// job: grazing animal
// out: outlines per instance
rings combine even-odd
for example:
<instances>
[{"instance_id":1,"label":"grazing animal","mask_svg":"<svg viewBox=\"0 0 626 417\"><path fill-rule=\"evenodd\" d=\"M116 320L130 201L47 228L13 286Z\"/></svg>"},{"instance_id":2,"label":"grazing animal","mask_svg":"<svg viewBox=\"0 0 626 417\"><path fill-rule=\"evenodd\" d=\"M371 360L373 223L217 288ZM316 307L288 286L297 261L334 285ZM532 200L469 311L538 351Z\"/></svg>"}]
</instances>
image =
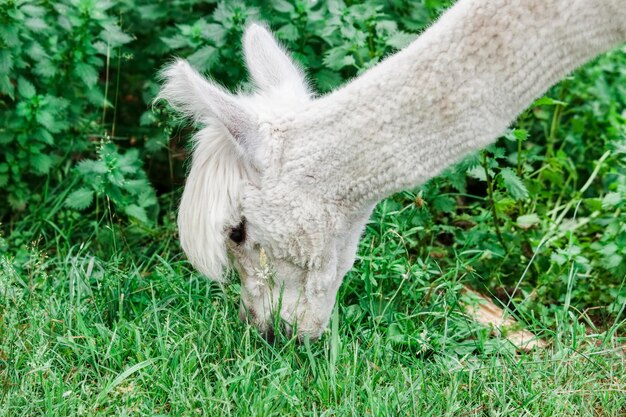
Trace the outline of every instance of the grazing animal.
<instances>
[{"instance_id":1,"label":"grazing animal","mask_svg":"<svg viewBox=\"0 0 626 417\"><path fill-rule=\"evenodd\" d=\"M492 143L527 106L559 79L588 60L626 40L626 1L618 0L460 0L407 48L388 58L338 90L318 98L313 95L303 73L264 27L254 24L246 29L243 41L245 59L255 92L232 94L198 74L185 60L177 60L164 69L160 97L203 127L194 137L193 157L178 215L181 246L192 264L209 278L224 281L224 271L232 260L241 281L241 314L262 330L270 333L275 311L289 330L301 336L319 337L327 325L341 281L354 262L359 238L376 202L391 194L423 183L463 157Z\"/></svg>"}]
</instances>

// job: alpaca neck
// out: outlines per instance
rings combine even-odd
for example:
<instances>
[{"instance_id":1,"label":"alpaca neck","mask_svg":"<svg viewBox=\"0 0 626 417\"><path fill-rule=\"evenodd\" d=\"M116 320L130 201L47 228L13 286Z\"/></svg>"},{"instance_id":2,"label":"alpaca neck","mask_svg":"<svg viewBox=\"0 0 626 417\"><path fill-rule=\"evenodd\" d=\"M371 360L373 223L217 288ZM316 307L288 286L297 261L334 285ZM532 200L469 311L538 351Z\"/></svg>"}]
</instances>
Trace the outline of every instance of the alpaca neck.
<instances>
[{"instance_id":1,"label":"alpaca neck","mask_svg":"<svg viewBox=\"0 0 626 417\"><path fill-rule=\"evenodd\" d=\"M440 20L404 50L392 56L336 92L312 102L305 112L285 117L277 128L289 138L285 145L284 170L300 171L301 178L309 178L302 185L353 208L373 203L394 192L421 184L470 153L488 145L500 135L521 111L559 79L586 61L626 40L626 8L621 0L460 0Z\"/></svg>"}]
</instances>

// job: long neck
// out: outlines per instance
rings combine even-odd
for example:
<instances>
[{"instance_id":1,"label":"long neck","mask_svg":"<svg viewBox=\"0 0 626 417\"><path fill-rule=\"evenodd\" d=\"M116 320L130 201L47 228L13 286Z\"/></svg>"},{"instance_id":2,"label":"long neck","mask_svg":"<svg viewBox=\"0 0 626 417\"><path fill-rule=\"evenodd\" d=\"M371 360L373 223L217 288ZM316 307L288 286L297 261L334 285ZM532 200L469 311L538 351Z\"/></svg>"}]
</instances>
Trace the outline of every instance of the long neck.
<instances>
[{"instance_id":1,"label":"long neck","mask_svg":"<svg viewBox=\"0 0 626 417\"><path fill-rule=\"evenodd\" d=\"M622 0L459 0L441 19L404 50L390 57L343 88L313 102L306 112L286 118L282 128L290 138L303 138L289 142L285 169L302 170L302 174L315 180L327 197L343 201L354 207L373 203L394 192L421 184L471 152L485 147L499 136L521 111L559 79L586 61L626 40L626 2Z\"/></svg>"}]
</instances>

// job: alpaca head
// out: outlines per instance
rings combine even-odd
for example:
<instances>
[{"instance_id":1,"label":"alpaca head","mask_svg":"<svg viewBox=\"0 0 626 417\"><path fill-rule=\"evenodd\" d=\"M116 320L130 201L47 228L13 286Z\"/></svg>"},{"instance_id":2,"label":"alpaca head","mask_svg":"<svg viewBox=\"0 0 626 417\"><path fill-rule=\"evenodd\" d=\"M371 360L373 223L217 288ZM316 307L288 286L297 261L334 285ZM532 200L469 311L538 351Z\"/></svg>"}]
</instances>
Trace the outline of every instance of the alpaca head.
<instances>
[{"instance_id":1,"label":"alpaca head","mask_svg":"<svg viewBox=\"0 0 626 417\"><path fill-rule=\"evenodd\" d=\"M369 213L354 214L338 208L339 203L324 198L310 174L310 168L324 162L305 158L298 163L284 164L293 152L301 152L298 146L302 138L292 137L282 122L296 114L302 113L313 100L302 72L285 53L267 30L255 24L246 29L243 42L245 57L254 92L232 94L198 74L186 61L177 60L162 72L164 82L159 97L165 99L177 110L204 127L195 135L192 162L179 209L178 222L181 245L191 263L209 278L221 281L230 265L237 269L241 284L240 317L248 319L263 331L270 333L274 323L281 322L289 332L318 337L327 325L342 278L353 263L358 239Z\"/></svg>"}]
</instances>

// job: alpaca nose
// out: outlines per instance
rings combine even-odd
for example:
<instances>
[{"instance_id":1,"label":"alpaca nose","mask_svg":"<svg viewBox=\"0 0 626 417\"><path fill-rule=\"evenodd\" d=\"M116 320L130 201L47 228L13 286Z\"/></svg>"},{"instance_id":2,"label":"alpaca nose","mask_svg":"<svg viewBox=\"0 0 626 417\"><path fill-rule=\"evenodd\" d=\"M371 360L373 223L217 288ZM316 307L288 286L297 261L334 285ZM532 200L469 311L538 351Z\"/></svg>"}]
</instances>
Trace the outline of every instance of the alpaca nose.
<instances>
[{"instance_id":1,"label":"alpaca nose","mask_svg":"<svg viewBox=\"0 0 626 417\"><path fill-rule=\"evenodd\" d=\"M250 325L259 326L255 321L256 317L256 314L254 310L250 308L246 308L242 302L238 312L238 316L241 321ZM275 339L275 333L272 324L269 324L265 330L260 331L262 337L269 343L273 343Z\"/></svg>"},{"instance_id":2,"label":"alpaca nose","mask_svg":"<svg viewBox=\"0 0 626 417\"><path fill-rule=\"evenodd\" d=\"M239 319L243 322L245 323L252 324L255 322L256 317L256 313L253 309L249 308L248 308L242 303L241 303L239 308L238 315Z\"/></svg>"},{"instance_id":3,"label":"alpaca nose","mask_svg":"<svg viewBox=\"0 0 626 417\"><path fill-rule=\"evenodd\" d=\"M240 307L238 312L238 316L239 320L245 323L246 321L247 323L247 314L245 310L241 307Z\"/></svg>"},{"instance_id":4,"label":"alpaca nose","mask_svg":"<svg viewBox=\"0 0 626 417\"><path fill-rule=\"evenodd\" d=\"M275 335L274 330L272 326L269 326L266 330L261 333L262 336L268 343L273 344L275 340Z\"/></svg>"},{"instance_id":5,"label":"alpaca nose","mask_svg":"<svg viewBox=\"0 0 626 417\"><path fill-rule=\"evenodd\" d=\"M268 323L260 332L262 336L267 342L271 344L275 342L275 340L284 340L289 339L292 335L292 328L288 324L283 321L278 322L274 321L273 323Z\"/></svg>"}]
</instances>

